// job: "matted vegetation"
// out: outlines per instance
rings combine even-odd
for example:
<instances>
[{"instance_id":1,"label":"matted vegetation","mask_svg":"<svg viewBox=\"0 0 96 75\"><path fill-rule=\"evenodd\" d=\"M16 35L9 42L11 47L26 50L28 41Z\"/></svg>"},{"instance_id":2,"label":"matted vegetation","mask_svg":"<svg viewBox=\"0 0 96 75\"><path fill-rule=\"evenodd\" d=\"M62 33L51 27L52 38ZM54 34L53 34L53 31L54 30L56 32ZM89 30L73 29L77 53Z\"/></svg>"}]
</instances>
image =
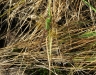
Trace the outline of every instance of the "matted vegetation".
<instances>
[{"instance_id":1,"label":"matted vegetation","mask_svg":"<svg viewBox=\"0 0 96 75\"><path fill-rule=\"evenodd\" d=\"M39 75L95 75L96 73L96 20L96 0L0 0L0 71L1 75L37 75L40 71Z\"/></svg>"}]
</instances>

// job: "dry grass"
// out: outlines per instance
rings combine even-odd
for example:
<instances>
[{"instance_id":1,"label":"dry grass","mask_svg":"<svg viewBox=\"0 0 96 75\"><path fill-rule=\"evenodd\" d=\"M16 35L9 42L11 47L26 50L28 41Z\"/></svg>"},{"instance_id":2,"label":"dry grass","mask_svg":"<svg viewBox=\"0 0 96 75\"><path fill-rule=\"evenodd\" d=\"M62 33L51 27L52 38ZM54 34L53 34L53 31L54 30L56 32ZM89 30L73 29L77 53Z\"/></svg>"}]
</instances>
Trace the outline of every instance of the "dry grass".
<instances>
[{"instance_id":1,"label":"dry grass","mask_svg":"<svg viewBox=\"0 0 96 75\"><path fill-rule=\"evenodd\" d=\"M90 30L91 31L95 31L96 27L96 22L95 24L96 17L96 13L81 0L53 0L51 3L51 9L50 7L52 18L50 30L51 30L50 37L52 38L51 42L49 39L49 43L46 40L47 35L48 37L48 33L45 29L45 22L48 15L47 10L48 12L48 0L0 0L0 10L0 40L3 39L5 40L5 46L2 48L0 48L0 71L4 72L7 68L9 72L11 68L15 68L15 67L19 68L15 75L21 75L21 70L23 75L27 69L41 68L45 68L48 69L58 75L60 75L53 70L54 69L62 69L70 72L69 75L74 75L75 71L79 75L79 71L83 71L81 75L86 72L86 70L90 71L95 70L94 75L95 75L96 71L96 42L96 36L86 38L82 38L81 35L86 32ZM89 4L90 2L93 7L96 7L96 1L88 0ZM49 57L50 58L48 63L48 51L51 53ZM49 68L48 66L50 66L50 70ZM89 74L89 72L86 73Z\"/></svg>"}]
</instances>

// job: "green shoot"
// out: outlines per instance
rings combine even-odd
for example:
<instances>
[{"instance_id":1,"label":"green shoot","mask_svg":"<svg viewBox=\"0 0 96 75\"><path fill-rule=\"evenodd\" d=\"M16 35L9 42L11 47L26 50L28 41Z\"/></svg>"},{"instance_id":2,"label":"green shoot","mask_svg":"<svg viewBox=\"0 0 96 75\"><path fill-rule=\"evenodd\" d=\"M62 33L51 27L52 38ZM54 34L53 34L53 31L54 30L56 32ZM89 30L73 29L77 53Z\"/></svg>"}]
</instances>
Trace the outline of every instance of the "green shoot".
<instances>
[{"instance_id":1,"label":"green shoot","mask_svg":"<svg viewBox=\"0 0 96 75\"><path fill-rule=\"evenodd\" d=\"M96 8L93 7L90 3L85 0L83 0L85 4L87 4L90 8L91 6L91 8L96 14Z\"/></svg>"},{"instance_id":2,"label":"green shoot","mask_svg":"<svg viewBox=\"0 0 96 75\"><path fill-rule=\"evenodd\" d=\"M83 38L88 38L96 36L96 31L88 31L86 32L80 36Z\"/></svg>"}]
</instances>

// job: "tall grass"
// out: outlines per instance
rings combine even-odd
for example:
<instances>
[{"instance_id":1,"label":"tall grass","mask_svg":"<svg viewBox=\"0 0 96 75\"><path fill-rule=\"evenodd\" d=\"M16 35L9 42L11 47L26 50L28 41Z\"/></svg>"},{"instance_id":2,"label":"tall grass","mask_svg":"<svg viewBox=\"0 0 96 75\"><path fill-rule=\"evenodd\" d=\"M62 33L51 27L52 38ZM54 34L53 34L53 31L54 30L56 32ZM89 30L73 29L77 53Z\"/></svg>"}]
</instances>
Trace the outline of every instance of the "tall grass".
<instances>
[{"instance_id":1,"label":"tall grass","mask_svg":"<svg viewBox=\"0 0 96 75\"><path fill-rule=\"evenodd\" d=\"M17 1L9 0L0 0L0 7L2 7L0 10L0 46L3 39L4 42L5 40L4 45L0 50L0 72L3 74L8 71L11 74L13 74L13 69L16 70L15 75L36 74L42 68L49 70L49 74L48 71L40 74L53 75L79 75L90 74L91 71L94 71L94 75L96 71L96 43L96 34L95 29L96 31L96 25L95 21L96 17L96 8L95 10L96 5L94 4L96 4L95 0L84 0L33 0L15 0ZM89 72L85 71L88 70ZM30 73L27 72L31 71L30 72ZM61 72L56 72L59 71Z\"/></svg>"}]
</instances>

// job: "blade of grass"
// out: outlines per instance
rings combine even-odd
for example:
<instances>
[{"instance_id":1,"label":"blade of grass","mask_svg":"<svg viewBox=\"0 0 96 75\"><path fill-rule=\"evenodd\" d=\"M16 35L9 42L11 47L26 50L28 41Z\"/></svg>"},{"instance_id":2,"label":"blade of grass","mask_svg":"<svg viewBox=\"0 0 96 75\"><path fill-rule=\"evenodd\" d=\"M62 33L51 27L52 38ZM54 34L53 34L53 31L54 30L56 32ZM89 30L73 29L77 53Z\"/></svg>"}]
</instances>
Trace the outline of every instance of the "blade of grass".
<instances>
[{"instance_id":1,"label":"blade of grass","mask_svg":"<svg viewBox=\"0 0 96 75\"><path fill-rule=\"evenodd\" d=\"M96 36L96 31L88 31L86 32L79 37L83 38L88 38Z\"/></svg>"},{"instance_id":2,"label":"blade of grass","mask_svg":"<svg viewBox=\"0 0 96 75\"><path fill-rule=\"evenodd\" d=\"M93 7L90 3L85 0L83 0L85 4L87 4L90 8L91 6L91 8L96 14L96 8Z\"/></svg>"},{"instance_id":3,"label":"blade of grass","mask_svg":"<svg viewBox=\"0 0 96 75\"><path fill-rule=\"evenodd\" d=\"M50 72L51 68L51 55L52 51L51 53L52 49L52 42L51 29L50 25L51 23L51 9L50 11L51 7L51 0L49 0L48 9L48 13L47 14L48 16L45 23L45 28L47 32L48 37L47 35L46 40L46 42L47 54L49 66L49 75L51 75L51 70Z\"/></svg>"}]
</instances>

